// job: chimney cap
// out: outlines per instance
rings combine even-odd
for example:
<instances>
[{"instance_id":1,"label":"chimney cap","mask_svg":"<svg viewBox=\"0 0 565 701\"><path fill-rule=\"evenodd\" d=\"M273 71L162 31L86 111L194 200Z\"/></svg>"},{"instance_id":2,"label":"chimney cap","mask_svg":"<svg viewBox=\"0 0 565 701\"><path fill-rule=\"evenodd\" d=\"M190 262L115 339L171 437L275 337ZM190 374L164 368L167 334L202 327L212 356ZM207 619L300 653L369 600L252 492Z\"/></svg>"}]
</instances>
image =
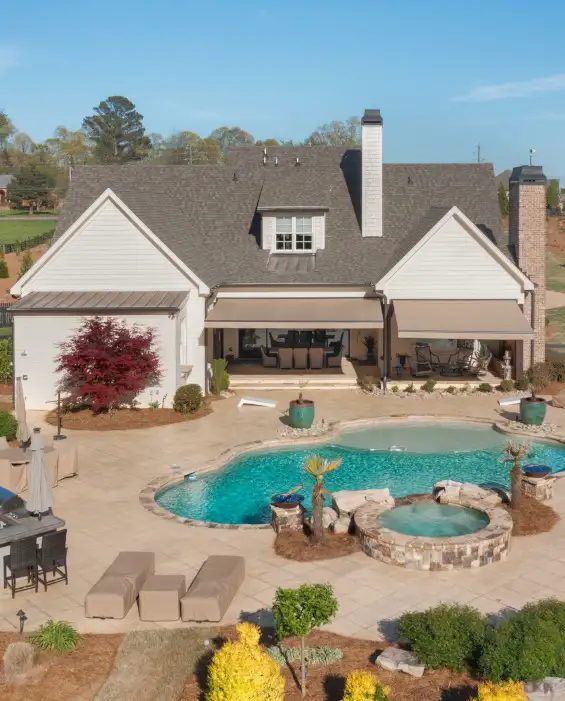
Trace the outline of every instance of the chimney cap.
<instances>
[{"instance_id":1,"label":"chimney cap","mask_svg":"<svg viewBox=\"0 0 565 701\"><path fill-rule=\"evenodd\" d=\"M546 185L547 179L543 171L542 166L530 165L522 165L514 168L509 179L510 183L516 182L522 184L541 184Z\"/></svg>"},{"instance_id":2,"label":"chimney cap","mask_svg":"<svg viewBox=\"0 0 565 701\"><path fill-rule=\"evenodd\" d=\"M363 116L362 120L362 124L370 124L383 125L383 120L380 111L380 109L366 109Z\"/></svg>"}]
</instances>

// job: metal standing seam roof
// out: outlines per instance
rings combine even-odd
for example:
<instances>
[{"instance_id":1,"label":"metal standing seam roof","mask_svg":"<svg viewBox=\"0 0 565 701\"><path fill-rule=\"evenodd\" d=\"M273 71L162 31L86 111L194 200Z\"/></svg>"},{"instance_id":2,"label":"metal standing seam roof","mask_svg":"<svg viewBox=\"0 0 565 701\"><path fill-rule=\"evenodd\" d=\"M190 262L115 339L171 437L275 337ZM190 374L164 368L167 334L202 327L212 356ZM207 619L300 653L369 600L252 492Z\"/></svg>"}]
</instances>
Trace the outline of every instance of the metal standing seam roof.
<instances>
[{"instance_id":1,"label":"metal standing seam roof","mask_svg":"<svg viewBox=\"0 0 565 701\"><path fill-rule=\"evenodd\" d=\"M383 328L383 320L380 302L377 298L340 299L334 298L320 299L316 298L304 299L281 298L244 299L220 298L208 315L204 326L208 328L288 328L293 329L304 328L313 329L356 328Z\"/></svg>"},{"instance_id":2,"label":"metal standing seam roof","mask_svg":"<svg viewBox=\"0 0 565 701\"><path fill-rule=\"evenodd\" d=\"M146 292L134 291L113 292L109 291L84 291L80 292L60 291L53 292L33 292L19 299L9 310L15 313L26 312L79 311L99 312L119 310L121 311L132 310L159 311L165 312L178 310L188 295L188 291L161 292L157 291Z\"/></svg>"}]
</instances>

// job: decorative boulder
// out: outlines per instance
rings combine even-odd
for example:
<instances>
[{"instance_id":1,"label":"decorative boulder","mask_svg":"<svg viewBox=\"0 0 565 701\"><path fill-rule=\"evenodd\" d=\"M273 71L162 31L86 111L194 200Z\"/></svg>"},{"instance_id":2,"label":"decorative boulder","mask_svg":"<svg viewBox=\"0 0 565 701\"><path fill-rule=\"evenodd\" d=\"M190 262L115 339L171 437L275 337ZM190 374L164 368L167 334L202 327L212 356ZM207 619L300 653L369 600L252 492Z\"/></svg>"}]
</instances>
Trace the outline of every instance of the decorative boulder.
<instances>
[{"instance_id":1,"label":"decorative boulder","mask_svg":"<svg viewBox=\"0 0 565 701\"><path fill-rule=\"evenodd\" d=\"M351 524L351 520L349 516L340 516L337 520L332 523L330 527L333 532L337 534L344 534L349 532Z\"/></svg>"},{"instance_id":2,"label":"decorative boulder","mask_svg":"<svg viewBox=\"0 0 565 701\"><path fill-rule=\"evenodd\" d=\"M6 648L3 659L4 667L4 674L5 678L8 683L15 683L24 679L34 668L36 657L36 648L31 644L23 641L10 643Z\"/></svg>"},{"instance_id":3,"label":"decorative boulder","mask_svg":"<svg viewBox=\"0 0 565 701\"><path fill-rule=\"evenodd\" d=\"M525 684L525 690L529 701L565 701L565 679L557 677L547 677L542 680L535 682L529 682Z\"/></svg>"},{"instance_id":4,"label":"decorative boulder","mask_svg":"<svg viewBox=\"0 0 565 701\"><path fill-rule=\"evenodd\" d=\"M380 654L376 659L376 664L390 671L401 671L414 677L422 677L425 670L425 666L421 664L417 658L413 653L397 648L389 647Z\"/></svg>"},{"instance_id":5,"label":"decorative boulder","mask_svg":"<svg viewBox=\"0 0 565 701\"><path fill-rule=\"evenodd\" d=\"M355 511L369 500L378 503L387 503L394 507L394 498L390 496L389 488L383 489L371 489L355 491L342 490L333 493L333 501L332 506L338 513L341 516L345 515L352 516Z\"/></svg>"},{"instance_id":6,"label":"decorative boulder","mask_svg":"<svg viewBox=\"0 0 565 701\"><path fill-rule=\"evenodd\" d=\"M565 407L565 391L563 391L552 397L552 405L557 408L561 408L564 409Z\"/></svg>"},{"instance_id":7,"label":"decorative boulder","mask_svg":"<svg viewBox=\"0 0 565 701\"><path fill-rule=\"evenodd\" d=\"M338 520L339 516L337 512L333 508L329 507L324 507L323 512L323 528L329 528L334 522Z\"/></svg>"}]
</instances>

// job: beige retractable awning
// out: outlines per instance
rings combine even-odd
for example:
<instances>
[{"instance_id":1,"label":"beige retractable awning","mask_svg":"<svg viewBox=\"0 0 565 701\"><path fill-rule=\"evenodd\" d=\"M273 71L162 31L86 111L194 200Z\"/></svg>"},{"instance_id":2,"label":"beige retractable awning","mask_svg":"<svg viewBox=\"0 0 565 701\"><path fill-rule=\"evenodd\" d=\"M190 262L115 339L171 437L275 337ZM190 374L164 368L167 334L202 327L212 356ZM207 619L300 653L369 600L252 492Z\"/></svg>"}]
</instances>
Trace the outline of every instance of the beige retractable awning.
<instances>
[{"instance_id":1,"label":"beige retractable awning","mask_svg":"<svg viewBox=\"0 0 565 701\"><path fill-rule=\"evenodd\" d=\"M511 300L396 300L394 306L398 329L398 337L405 338L502 340L517 340L533 338L533 331L516 302Z\"/></svg>"},{"instance_id":2,"label":"beige retractable awning","mask_svg":"<svg viewBox=\"0 0 565 701\"><path fill-rule=\"evenodd\" d=\"M269 328L296 329L305 328L310 329L361 328L374 329L383 327L383 321L380 300L376 298L329 299L308 299L281 298L243 299L219 298L205 320L205 326L209 328Z\"/></svg>"}]
</instances>

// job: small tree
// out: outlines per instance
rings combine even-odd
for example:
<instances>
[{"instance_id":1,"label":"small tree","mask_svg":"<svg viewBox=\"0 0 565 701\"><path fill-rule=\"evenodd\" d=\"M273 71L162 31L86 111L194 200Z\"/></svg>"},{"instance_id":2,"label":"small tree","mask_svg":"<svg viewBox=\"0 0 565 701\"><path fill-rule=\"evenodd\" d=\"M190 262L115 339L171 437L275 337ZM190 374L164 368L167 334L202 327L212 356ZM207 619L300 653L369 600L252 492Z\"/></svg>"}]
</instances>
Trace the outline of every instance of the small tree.
<instances>
[{"instance_id":1,"label":"small tree","mask_svg":"<svg viewBox=\"0 0 565 701\"><path fill-rule=\"evenodd\" d=\"M276 593L273 607L274 627L279 640L292 636L300 637L301 643L301 691L303 698L306 693L306 683L305 644L306 638L313 628L329 623L337 612L338 604L333 594L333 587L329 584L316 584L312 585L303 585L295 589L285 589L279 588Z\"/></svg>"},{"instance_id":2,"label":"small tree","mask_svg":"<svg viewBox=\"0 0 565 701\"><path fill-rule=\"evenodd\" d=\"M61 389L69 394L73 401L83 401L89 404L96 413L110 410L125 402L132 403L135 397L146 388L159 382L161 375L159 357L155 345L154 330L129 326L124 322L112 317L106 318L95 316L85 320L73 337L61 344L61 352L57 359L57 371L62 373Z\"/></svg>"},{"instance_id":3,"label":"small tree","mask_svg":"<svg viewBox=\"0 0 565 701\"><path fill-rule=\"evenodd\" d=\"M324 495L331 495L325 488L323 482L325 475L337 469L343 462L341 458L331 461L314 454L305 461L304 471L314 478L315 481L312 494L312 534L315 542L322 542L325 538L323 526L323 517Z\"/></svg>"},{"instance_id":4,"label":"small tree","mask_svg":"<svg viewBox=\"0 0 565 701\"><path fill-rule=\"evenodd\" d=\"M510 441L505 446L503 450L503 461L512 463L511 472L511 504L513 509L519 509L521 498L521 465L520 461L526 459L529 453L529 446L524 443L514 443Z\"/></svg>"},{"instance_id":5,"label":"small tree","mask_svg":"<svg viewBox=\"0 0 565 701\"><path fill-rule=\"evenodd\" d=\"M5 259L3 253L0 257L0 278L8 278L9 276L9 271L6 260Z\"/></svg>"},{"instance_id":6,"label":"small tree","mask_svg":"<svg viewBox=\"0 0 565 701\"><path fill-rule=\"evenodd\" d=\"M500 182L498 190L498 198L501 216L504 217L508 216L509 210L509 203L508 194L506 188L502 182Z\"/></svg>"},{"instance_id":7,"label":"small tree","mask_svg":"<svg viewBox=\"0 0 565 701\"><path fill-rule=\"evenodd\" d=\"M23 255L21 262L19 274L19 278L23 277L26 273L30 270L34 263L32 256L29 250L26 250Z\"/></svg>"},{"instance_id":8,"label":"small tree","mask_svg":"<svg viewBox=\"0 0 565 701\"><path fill-rule=\"evenodd\" d=\"M549 184L546 191L546 203L548 209L555 210L559 208L560 202L560 196L561 192L560 188L560 184L558 180L552 179Z\"/></svg>"}]
</instances>

